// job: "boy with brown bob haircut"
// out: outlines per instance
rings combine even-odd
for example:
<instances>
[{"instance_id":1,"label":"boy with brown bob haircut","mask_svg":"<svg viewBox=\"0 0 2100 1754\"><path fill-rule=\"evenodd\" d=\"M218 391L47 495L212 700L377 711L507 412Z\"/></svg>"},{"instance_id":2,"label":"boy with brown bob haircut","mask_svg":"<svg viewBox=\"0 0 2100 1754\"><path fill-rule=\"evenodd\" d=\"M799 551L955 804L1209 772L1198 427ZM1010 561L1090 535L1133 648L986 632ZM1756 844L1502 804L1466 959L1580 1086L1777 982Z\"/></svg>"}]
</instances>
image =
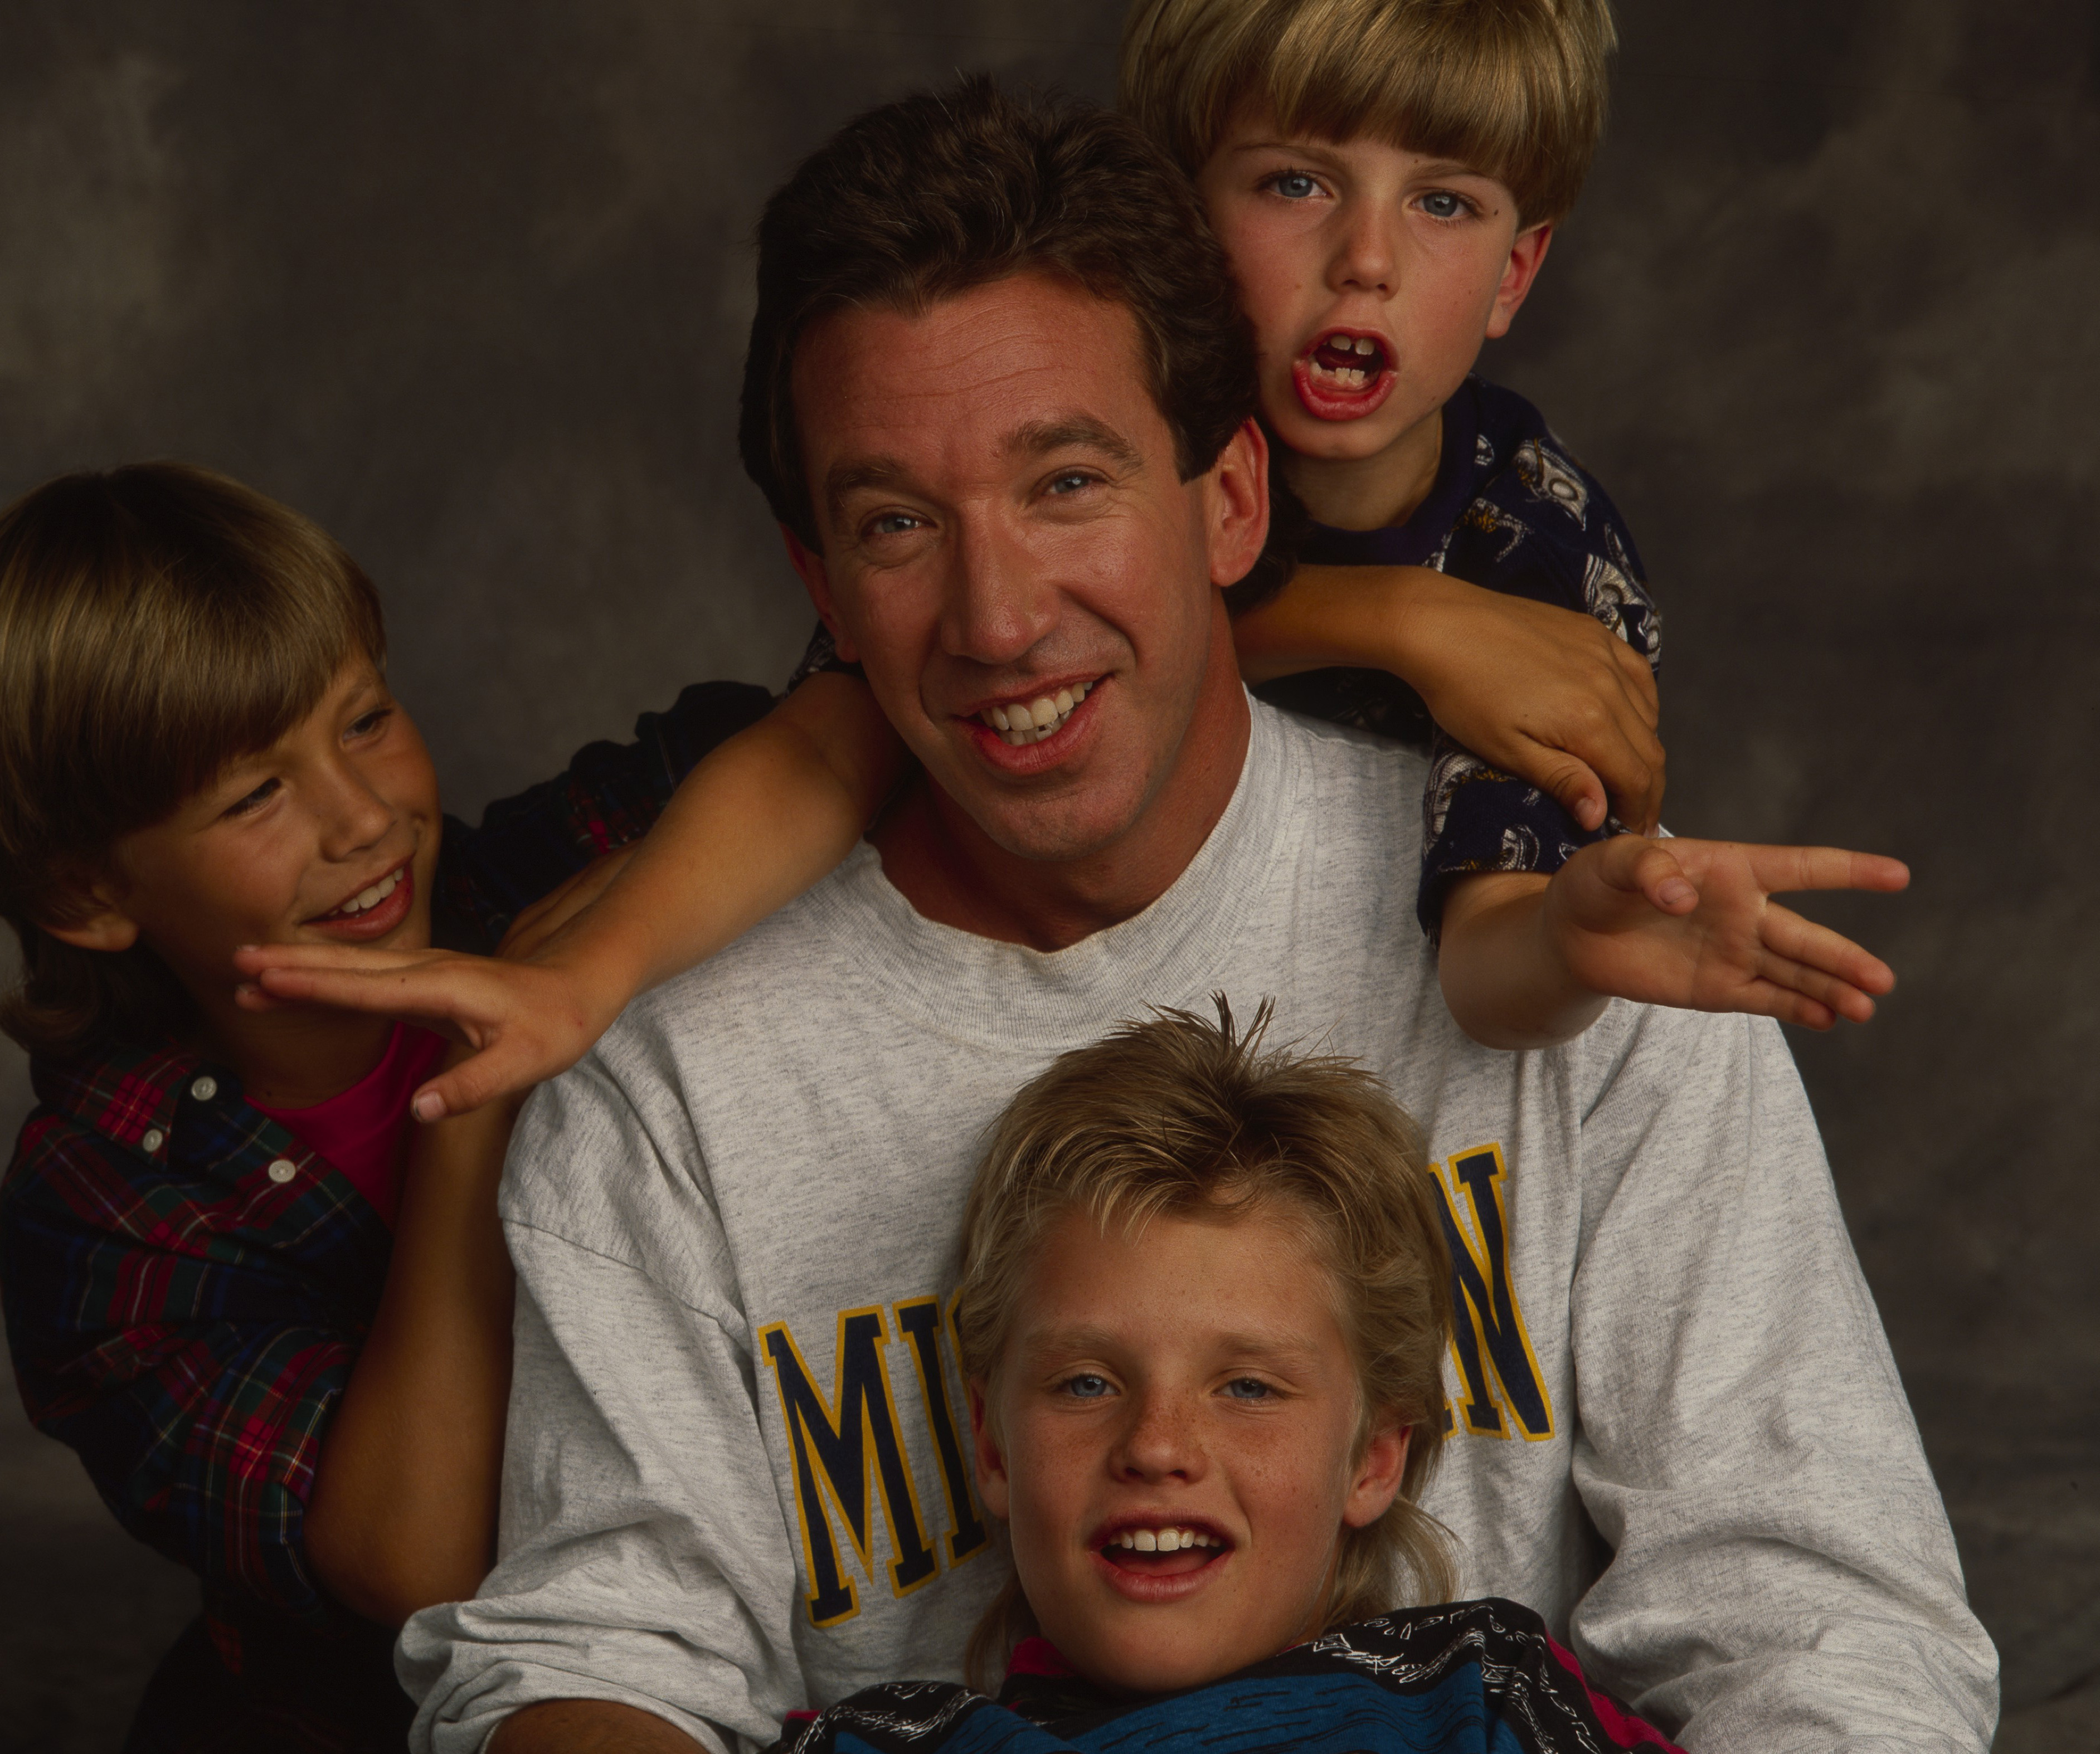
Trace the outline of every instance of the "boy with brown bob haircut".
<instances>
[{"instance_id":1,"label":"boy with brown bob haircut","mask_svg":"<svg viewBox=\"0 0 2100 1754\"><path fill-rule=\"evenodd\" d=\"M489 1560L508 1374L512 1278L493 1205L510 1105L426 1129L408 1152L409 1096L444 1056L440 1037L351 1011L249 1010L236 998L236 947L272 943L527 948L561 914L540 901L611 847L640 835L698 756L770 707L765 690L729 683L690 689L626 747L593 744L562 778L490 809L479 830L443 817L429 754L384 682L385 629L373 586L342 549L304 518L222 476L165 463L60 478L0 512L0 910L21 944L23 976L0 1002L0 1025L29 1051L38 1100L0 1189L0 1279L16 1380L33 1421L73 1448L126 1530L200 1576L205 1611L160 1666L126 1745L138 1754L199 1745L366 1750L400 1747L409 1712L390 1670L391 1627L425 1603L471 1593Z\"/></svg>"}]
</instances>

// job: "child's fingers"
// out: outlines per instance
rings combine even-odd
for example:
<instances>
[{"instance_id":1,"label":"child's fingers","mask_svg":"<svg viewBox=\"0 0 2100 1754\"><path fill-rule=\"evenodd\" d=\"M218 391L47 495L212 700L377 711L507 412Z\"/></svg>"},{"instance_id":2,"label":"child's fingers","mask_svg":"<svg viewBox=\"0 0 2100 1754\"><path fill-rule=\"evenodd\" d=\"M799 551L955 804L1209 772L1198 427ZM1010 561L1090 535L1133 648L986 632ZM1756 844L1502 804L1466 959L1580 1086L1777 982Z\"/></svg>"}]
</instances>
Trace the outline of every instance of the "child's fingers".
<instances>
[{"instance_id":1,"label":"child's fingers","mask_svg":"<svg viewBox=\"0 0 2100 1754\"><path fill-rule=\"evenodd\" d=\"M1629 835L1620 837L1612 844L1617 857L1632 862L1615 875L1621 887L1640 893L1652 906L1668 914L1680 916L1691 913L1699 905L1699 891L1689 879L1668 842Z\"/></svg>"},{"instance_id":2,"label":"child's fingers","mask_svg":"<svg viewBox=\"0 0 2100 1754\"><path fill-rule=\"evenodd\" d=\"M254 983L268 996L285 1002L382 1015L439 1028L457 1034L454 1025L486 1025L488 1020L471 987L440 967L411 967L392 972L360 968L274 967L259 971Z\"/></svg>"},{"instance_id":3,"label":"child's fingers","mask_svg":"<svg viewBox=\"0 0 2100 1754\"><path fill-rule=\"evenodd\" d=\"M1645 655L1638 652L1628 643L1608 634L1612 655L1620 676L1643 721L1652 730L1659 725L1659 697L1654 671Z\"/></svg>"},{"instance_id":4,"label":"child's fingers","mask_svg":"<svg viewBox=\"0 0 2100 1754\"><path fill-rule=\"evenodd\" d=\"M1594 831L1602 826L1607 813L1606 787L1595 773L1580 759L1564 751L1542 747L1527 776L1554 798L1585 831Z\"/></svg>"},{"instance_id":5,"label":"child's fingers","mask_svg":"<svg viewBox=\"0 0 2100 1754\"><path fill-rule=\"evenodd\" d=\"M1767 907L1759 928L1765 954L1776 965L1808 971L1820 980L1833 981L1856 992L1868 1003L1865 1016L1873 1014L1869 996L1886 995L1896 985L1896 976L1889 965L1852 941L1781 906ZM1854 1015L1833 998L1830 1002L1848 1016ZM1767 969L1760 969L1771 978L1779 978Z\"/></svg>"},{"instance_id":6,"label":"child's fingers","mask_svg":"<svg viewBox=\"0 0 2100 1754\"><path fill-rule=\"evenodd\" d=\"M1740 850L1749 861L1760 888L1771 893L1846 889L1893 892L1906 888L1911 878L1908 866L1893 858L1832 847L1741 846Z\"/></svg>"}]
</instances>

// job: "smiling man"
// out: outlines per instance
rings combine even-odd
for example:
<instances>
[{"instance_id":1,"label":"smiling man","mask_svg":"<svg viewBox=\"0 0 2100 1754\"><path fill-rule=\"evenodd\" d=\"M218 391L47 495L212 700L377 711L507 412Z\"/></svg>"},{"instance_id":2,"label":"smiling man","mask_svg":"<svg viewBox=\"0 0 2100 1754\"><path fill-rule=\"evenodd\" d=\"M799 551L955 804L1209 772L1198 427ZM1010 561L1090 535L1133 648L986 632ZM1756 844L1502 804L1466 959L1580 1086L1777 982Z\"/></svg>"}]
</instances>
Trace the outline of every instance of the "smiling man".
<instances>
[{"instance_id":1,"label":"smiling man","mask_svg":"<svg viewBox=\"0 0 2100 1754\"><path fill-rule=\"evenodd\" d=\"M948 1314L962 1199L986 1125L1052 1057L1154 1007L1275 998L1277 1030L1361 1059L1427 1126L1458 1311L1449 1459L1427 1504L1462 1543L1466 1589L1526 1602L1612 1687L1697 1747L1983 1747L1992 1717L1993 1658L1965 1602L1951 1540L1785 1047L1768 1021L1615 1006L1577 1042L1537 1055L1493 1054L1463 1038L1440 1003L1433 957L1412 927L1423 766L1393 749L1251 704L1235 674L1223 595L1263 551L1267 473L1252 345L1187 183L1131 125L1100 112L1026 110L977 83L872 112L813 156L767 208L743 407L743 451L845 659L858 663L923 772L840 870L702 968L652 993L525 1111L505 1183L505 1221L520 1285L501 1560L477 1600L421 1615L404 1633L400 1668L421 1702L414 1744L442 1750L743 1747L771 1741L783 1715L899 1676L948 1677L1006 1571L973 1479Z\"/></svg>"}]
</instances>

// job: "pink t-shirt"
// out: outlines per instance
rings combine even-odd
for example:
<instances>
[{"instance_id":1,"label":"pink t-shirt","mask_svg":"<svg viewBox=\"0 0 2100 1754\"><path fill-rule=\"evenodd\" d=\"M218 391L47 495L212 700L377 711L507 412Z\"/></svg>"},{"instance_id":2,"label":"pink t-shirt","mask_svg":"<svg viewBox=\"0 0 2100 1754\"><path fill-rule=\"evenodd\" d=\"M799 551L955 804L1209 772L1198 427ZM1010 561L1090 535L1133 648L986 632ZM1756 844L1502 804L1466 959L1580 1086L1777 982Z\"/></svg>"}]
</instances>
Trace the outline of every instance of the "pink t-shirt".
<instances>
[{"instance_id":1,"label":"pink t-shirt","mask_svg":"<svg viewBox=\"0 0 2100 1754\"><path fill-rule=\"evenodd\" d=\"M446 1038L420 1028L397 1024L380 1063L360 1082L325 1102L298 1109L256 1105L345 1174L391 1228L397 1217L404 1170L409 1098L443 1057Z\"/></svg>"}]
</instances>

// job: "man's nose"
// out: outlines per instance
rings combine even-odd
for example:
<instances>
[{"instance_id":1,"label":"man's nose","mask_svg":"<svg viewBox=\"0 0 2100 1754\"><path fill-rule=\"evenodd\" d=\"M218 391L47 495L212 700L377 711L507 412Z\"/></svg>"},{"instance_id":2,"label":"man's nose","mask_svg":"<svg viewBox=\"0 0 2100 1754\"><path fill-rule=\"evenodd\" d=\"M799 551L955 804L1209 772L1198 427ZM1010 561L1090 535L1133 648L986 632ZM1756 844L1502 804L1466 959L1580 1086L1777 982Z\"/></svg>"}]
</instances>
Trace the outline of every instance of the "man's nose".
<instances>
[{"instance_id":1,"label":"man's nose","mask_svg":"<svg viewBox=\"0 0 2100 1754\"><path fill-rule=\"evenodd\" d=\"M959 519L944 588L940 631L944 651L987 666L1015 663L1051 632L1058 618L1059 591L1021 533L995 515Z\"/></svg>"},{"instance_id":2,"label":"man's nose","mask_svg":"<svg viewBox=\"0 0 2100 1754\"><path fill-rule=\"evenodd\" d=\"M1132 1396L1126 1424L1110 1462L1118 1477L1135 1481L1153 1482L1172 1479L1193 1483L1207 1470L1198 1412L1186 1396L1162 1390L1140 1390Z\"/></svg>"},{"instance_id":3,"label":"man's nose","mask_svg":"<svg viewBox=\"0 0 2100 1754\"><path fill-rule=\"evenodd\" d=\"M1389 203L1356 197L1343 201L1332 223L1335 228L1334 249L1330 259L1329 281L1331 290L1364 290L1389 297L1396 286L1399 254L1396 231L1400 216Z\"/></svg>"}]
</instances>

